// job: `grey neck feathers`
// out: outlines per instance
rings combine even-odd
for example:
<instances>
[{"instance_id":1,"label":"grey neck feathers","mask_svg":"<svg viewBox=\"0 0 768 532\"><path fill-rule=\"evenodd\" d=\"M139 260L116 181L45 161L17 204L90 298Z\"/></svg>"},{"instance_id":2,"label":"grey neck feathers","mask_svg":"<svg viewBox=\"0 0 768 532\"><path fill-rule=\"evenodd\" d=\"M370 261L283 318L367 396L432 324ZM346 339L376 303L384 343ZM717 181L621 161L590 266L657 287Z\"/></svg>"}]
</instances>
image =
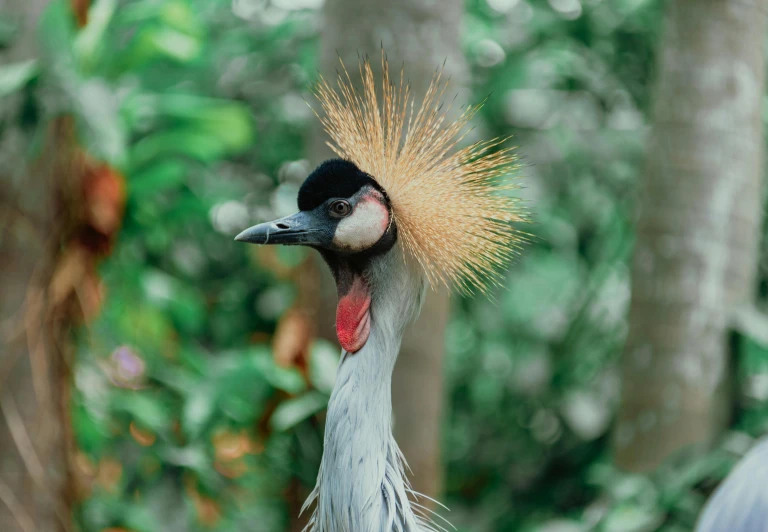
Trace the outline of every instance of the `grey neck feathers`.
<instances>
[{"instance_id":1,"label":"grey neck feathers","mask_svg":"<svg viewBox=\"0 0 768 532\"><path fill-rule=\"evenodd\" d=\"M406 325L416 318L420 310L425 289L423 276L405 263L401 251L396 247L384 255L374 259L368 273L368 281L372 291L370 336L364 347L354 355L343 352L327 413L323 456L316 486L303 508L307 508L316 499L317 505L306 532L419 532L436 529L423 518L419 505L408 497L413 494L404 473L404 460L391 432L391 377Z\"/></svg>"}]
</instances>

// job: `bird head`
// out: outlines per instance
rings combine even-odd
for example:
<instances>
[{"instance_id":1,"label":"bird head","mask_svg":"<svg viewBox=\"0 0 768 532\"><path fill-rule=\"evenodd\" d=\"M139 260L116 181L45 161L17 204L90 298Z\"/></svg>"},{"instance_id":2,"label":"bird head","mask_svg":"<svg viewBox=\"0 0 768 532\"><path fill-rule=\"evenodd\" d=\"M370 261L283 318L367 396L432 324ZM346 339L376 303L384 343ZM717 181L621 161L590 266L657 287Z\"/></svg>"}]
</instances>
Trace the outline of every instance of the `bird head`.
<instances>
[{"instance_id":1,"label":"bird head","mask_svg":"<svg viewBox=\"0 0 768 532\"><path fill-rule=\"evenodd\" d=\"M517 200L508 191L517 187L506 178L516 167L516 158L509 148L500 147L504 139L476 143L463 148L457 147L465 134L465 127L479 107L468 107L454 120L449 119L450 108L440 101L447 84L441 83L439 70L420 106L414 110L408 85L403 83L402 71L399 85L391 82L386 57L382 54L382 80L380 93L369 61L361 62L362 91L357 91L345 67L335 88L322 78L315 91L324 113L318 116L331 139L330 146L340 158L324 162L307 177L298 194L299 213L244 230L235 240L259 244L306 245L318 250L332 269L338 288L337 334L342 347L351 354L363 348L371 328L371 292L367 269L376 258L400 249L407 262L418 265L419 272L432 286L442 284L465 291L484 290L494 283L524 238L510 223L525 220Z\"/></svg>"},{"instance_id":2,"label":"bird head","mask_svg":"<svg viewBox=\"0 0 768 532\"><path fill-rule=\"evenodd\" d=\"M299 212L274 221L253 226L238 235L235 240L257 244L305 245L317 249L329 265L336 280L339 298L336 323L337 335L343 348L352 354L363 347L370 333L370 316L371 292L365 274L371 261L392 249L397 239L397 227L392 216L392 209L386 193L374 179L362 171L352 162L339 159L332 159L323 163L309 175L299 190L298 199Z\"/></svg>"},{"instance_id":3,"label":"bird head","mask_svg":"<svg viewBox=\"0 0 768 532\"><path fill-rule=\"evenodd\" d=\"M392 209L386 193L374 178L362 171L352 162L340 159L331 159L323 163L309 175L299 190L298 199L299 212L274 221L257 225L245 230L237 236L235 240L257 244L303 245L313 247L328 254L335 254L350 259L367 257L389 251L397 239L397 229L392 217Z\"/></svg>"}]
</instances>

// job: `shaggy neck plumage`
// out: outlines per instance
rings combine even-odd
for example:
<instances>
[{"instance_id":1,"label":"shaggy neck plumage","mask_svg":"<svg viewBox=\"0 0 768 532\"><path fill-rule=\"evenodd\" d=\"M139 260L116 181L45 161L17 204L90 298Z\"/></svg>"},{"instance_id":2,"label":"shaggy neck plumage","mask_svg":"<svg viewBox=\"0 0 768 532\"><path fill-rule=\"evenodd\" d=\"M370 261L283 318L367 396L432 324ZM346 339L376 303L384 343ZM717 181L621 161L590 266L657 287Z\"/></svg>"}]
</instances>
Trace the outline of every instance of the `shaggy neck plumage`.
<instances>
[{"instance_id":1,"label":"shaggy neck plumage","mask_svg":"<svg viewBox=\"0 0 768 532\"><path fill-rule=\"evenodd\" d=\"M317 499L317 506L307 528L310 532L413 532L433 529L419 515L418 506L409 500L410 488L404 474L404 461L391 432L391 378L405 326L416 318L421 307L424 291L424 280L417 270L407 266L399 249L395 248L389 252L373 259L365 274L371 290L371 331L367 342L361 350L353 354L343 352L328 409L325 432L323 458L315 489L306 502L305 508Z\"/></svg>"}]
</instances>

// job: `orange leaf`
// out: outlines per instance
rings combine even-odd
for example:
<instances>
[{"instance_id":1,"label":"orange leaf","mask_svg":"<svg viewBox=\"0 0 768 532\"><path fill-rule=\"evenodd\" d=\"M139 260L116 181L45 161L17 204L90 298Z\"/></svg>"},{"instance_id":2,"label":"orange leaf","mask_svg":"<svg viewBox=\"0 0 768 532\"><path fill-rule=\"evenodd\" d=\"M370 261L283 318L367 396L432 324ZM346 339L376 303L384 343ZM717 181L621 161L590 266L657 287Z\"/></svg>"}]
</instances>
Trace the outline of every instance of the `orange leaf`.
<instances>
[{"instance_id":1,"label":"orange leaf","mask_svg":"<svg viewBox=\"0 0 768 532\"><path fill-rule=\"evenodd\" d=\"M303 311L292 307L283 317L278 324L273 340L273 354L275 362L279 365L285 367L296 367L303 371L307 370L307 358L312 337L312 323Z\"/></svg>"},{"instance_id":2,"label":"orange leaf","mask_svg":"<svg viewBox=\"0 0 768 532\"><path fill-rule=\"evenodd\" d=\"M235 433L227 430L223 430L218 432L213 436L212 441L214 447L217 460L224 461L229 461L237 459L244 455L247 451L248 447L248 441L247 436L243 433Z\"/></svg>"},{"instance_id":3,"label":"orange leaf","mask_svg":"<svg viewBox=\"0 0 768 532\"><path fill-rule=\"evenodd\" d=\"M248 468L246 464L242 459L236 460L224 463L217 460L214 464L216 471L223 476L232 479L240 477L247 472Z\"/></svg>"},{"instance_id":4,"label":"orange leaf","mask_svg":"<svg viewBox=\"0 0 768 532\"><path fill-rule=\"evenodd\" d=\"M63 251L61 258L58 260L50 282L50 293L52 305L57 306L61 305L80 285L86 274L88 261L88 256L80 246L72 246Z\"/></svg>"},{"instance_id":5,"label":"orange leaf","mask_svg":"<svg viewBox=\"0 0 768 532\"><path fill-rule=\"evenodd\" d=\"M120 227L122 223L125 201L125 186L123 176L107 165L89 164L83 180L83 190L85 202L87 222L99 233L106 236L113 236Z\"/></svg>"},{"instance_id":6,"label":"orange leaf","mask_svg":"<svg viewBox=\"0 0 768 532\"><path fill-rule=\"evenodd\" d=\"M130 433L137 442L138 443L143 446L150 446L154 444L156 440L156 436L152 432L144 430L138 427L135 422L131 422L129 429Z\"/></svg>"},{"instance_id":7,"label":"orange leaf","mask_svg":"<svg viewBox=\"0 0 768 532\"><path fill-rule=\"evenodd\" d=\"M122 476L122 464L113 458L103 458L99 464L99 468L96 482L106 490L111 492L115 490Z\"/></svg>"},{"instance_id":8,"label":"orange leaf","mask_svg":"<svg viewBox=\"0 0 768 532\"><path fill-rule=\"evenodd\" d=\"M79 27L83 27L87 24L88 20L88 12L90 0L71 0L72 10L75 16L77 23Z\"/></svg>"}]
</instances>

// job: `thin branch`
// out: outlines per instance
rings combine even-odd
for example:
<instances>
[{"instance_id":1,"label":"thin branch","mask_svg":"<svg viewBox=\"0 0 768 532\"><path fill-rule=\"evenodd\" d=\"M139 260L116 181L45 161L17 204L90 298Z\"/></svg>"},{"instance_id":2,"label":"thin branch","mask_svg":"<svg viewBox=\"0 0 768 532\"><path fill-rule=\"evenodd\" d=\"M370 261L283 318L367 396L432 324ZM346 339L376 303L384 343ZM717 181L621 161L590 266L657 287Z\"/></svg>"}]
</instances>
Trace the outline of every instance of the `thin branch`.
<instances>
[{"instance_id":1,"label":"thin branch","mask_svg":"<svg viewBox=\"0 0 768 532\"><path fill-rule=\"evenodd\" d=\"M45 487L45 472L41 462L34 449L32 441L21 417L12 394L8 393L0 401L0 409L4 415L12 437L22 459L30 475L35 483L42 487Z\"/></svg>"},{"instance_id":2,"label":"thin branch","mask_svg":"<svg viewBox=\"0 0 768 532\"><path fill-rule=\"evenodd\" d=\"M51 411L52 403L48 382L48 377L50 372L44 338L44 319L41 312L30 311L26 316L25 323L27 334L29 358L32 372L32 385L41 415L39 416L38 430L46 430L39 423L43 423L46 418L46 414Z\"/></svg>"},{"instance_id":3,"label":"thin branch","mask_svg":"<svg viewBox=\"0 0 768 532\"><path fill-rule=\"evenodd\" d=\"M0 365L0 390L2 390L5 382L11 373L19 359L21 352L21 348L13 349L11 345L5 345L6 354L2 361L2 365Z\"/></svg>"},{"instance_id":4,"label":"thin branch","mask_svg":"<svg viewBox=\"0 0 768 532\"><path fill-rule=\"evenodd\" d=\"M37 528L33 520L20 502L15 496L13 492L7 484L0 479L0 500L4 503L16 520L23 532L36 532Z\"/></svg>"}]
</instances>

